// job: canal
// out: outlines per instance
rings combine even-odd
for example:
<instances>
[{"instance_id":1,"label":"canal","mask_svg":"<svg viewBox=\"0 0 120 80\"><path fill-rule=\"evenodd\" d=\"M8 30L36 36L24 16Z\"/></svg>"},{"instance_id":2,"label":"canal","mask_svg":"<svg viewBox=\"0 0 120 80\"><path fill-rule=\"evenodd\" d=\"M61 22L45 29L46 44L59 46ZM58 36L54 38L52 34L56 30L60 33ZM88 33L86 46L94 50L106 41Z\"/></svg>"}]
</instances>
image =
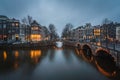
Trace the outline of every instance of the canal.
<instances>
[{"instance_id":1,"label":"canal","mask_svg":"<svg viewBox=\"0 0 120 80\"><path fill-rule=\"evenodd\" d=\"M113 80L115 79L111 77L109 73L108 73L97 64L97 67L94 63L89 61L88 58L86 58L82 52L83 51L79 51L73 48L66 48L50 47L52 48L47 48L24 50L0 50L0 80Z\"/></svg>"}]
</instances>

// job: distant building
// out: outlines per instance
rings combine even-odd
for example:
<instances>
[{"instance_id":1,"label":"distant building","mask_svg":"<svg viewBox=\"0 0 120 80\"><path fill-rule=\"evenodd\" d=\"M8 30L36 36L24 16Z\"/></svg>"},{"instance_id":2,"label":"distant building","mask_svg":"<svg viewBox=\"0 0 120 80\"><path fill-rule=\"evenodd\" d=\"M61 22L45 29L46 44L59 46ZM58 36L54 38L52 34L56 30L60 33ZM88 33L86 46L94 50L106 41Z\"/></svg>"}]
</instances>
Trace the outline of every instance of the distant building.
<instances>
[{"instance_id":1,"label":"distant building","mask_svg":"<svg viewBox=\"0 0 120 80\"><path fill-rule=\"evenodd\" d=\"M94 27L93 31L94 35L93 39L98 42L99 41L101 40L101 26L99 24L98 26L94 26Z\"/></svg>"},{"instance_id":2,"label":"distant building","mask_svg":"<svg viewBox=\"0 0 120 80\"><path fill-rule=\"evenodd\" d=\"M26 37L26 29L27 25L23 24L21 24L20 27L20 40L23 42L27 42Z\"/></svg>"},{"instance_id":3,"label":"distant building","mask_svg":"<svg viewBox=\"0 0 120 80\"><path fill-rule=\"evenodd\" d=\"M86 26L85 29L85 39L87 42L91 42L89 41L93 39L93 37L94 33L93 35L93 30L92 26Z\"/></svg>"},{"instance_id":4,"label":"distant building","mask_svg":"<svg viewBox=\"0 0 120 80\"><path fill-rule=\"evenodd\" d=\"M81 41L79 42L84 41L90 42L91 39L92 41L93 35L93 28L89 27L85 27L81 26L77 28L74 30L74 37L73 38L77 41Z\"/></svg>"},{"instance_id":5,"label":"distant building","mask_svg":"<svg viewBox=\"0 0 120 80\"><path fill-rule=\"evenodd\" d=\"M82 41L86 38L85 33L85 29L81 26L75 29L75 40L78 41Z\"/></svg>"},{"instance_id":6,"label":"distant building","mask_svg":"<svg viewBox=\"0 0 120 80\"><path fill-rule=\"evenodd\" d=\"M2 15L0 15L0 41L3 41L9 43L19 40L19 31L20 33L19 28L19 24L20 26L19 20L17 20L13 18L14 19L10 19L6 16Z\"/></svg>"},{"instance_id":7,"label":"distant building","mask_svg":"<svg viewBox=\"0 0 120 80\"><path fill-rule=\"evenodd\" d=\"M40 24L39 24L35 21L34 20L32 24L31 22L30 32L30 36L29 34L30 40L32 42L38 42L44 40L44 32Z\"/></svg>"},{"instance_id":8,"label":"distant building","mask_svg":"<svg viewBox=\"0 0 120 80\"><path fill-rule=\"evenodd\" d=\"M108 24L103 24L101 27L101 31L102 31L101 35L103 39L107 39L106 38L111 41L113 41L116 37L116 28L118 24L110 23Z\"/></svg>"},{"instance_id":9,"label":"distant building","mask_svg":"<svg viewBox=\"0 0 120 80\"><path fill-rule=\"evenodd\" d=\"M118 27L116 27L116 40L120 41L120 26Z\"/></svg>"}]
</instances>

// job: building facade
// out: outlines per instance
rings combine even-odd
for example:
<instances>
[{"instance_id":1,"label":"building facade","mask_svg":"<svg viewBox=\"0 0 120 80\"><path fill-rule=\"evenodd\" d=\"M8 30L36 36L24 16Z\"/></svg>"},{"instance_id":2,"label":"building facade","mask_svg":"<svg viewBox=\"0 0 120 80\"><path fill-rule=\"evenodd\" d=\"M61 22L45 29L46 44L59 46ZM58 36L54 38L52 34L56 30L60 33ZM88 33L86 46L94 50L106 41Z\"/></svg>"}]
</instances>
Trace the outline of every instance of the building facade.
<instances>
[{"instance_id":1,"label":"building facade","mask_svg":"<svg viewBox=\"0 0 120 80\"><path fill-rule=\"evenodd\" d=\"M102 40L101 35L102 37L101 32L101 26L99 24L98 26L94 26L93 33L94 33L94 37L93 38L95 42L100 42L101 38Z\"/></svg>"},{"instance_id":2,"label":"building facade","mask_svg":"<svg viewBox=\"0 0 120 80\"><path fill-rule=\"evenodd\" d=\"M92 26L86 26L85 29L85 39L83 39L87 41L85 42L90 42L93 38L94 37L93 30Z\"/></svg>"},{"instance_id":3,"label":"building facade","mask_svg":"<svg viewBox=\"0 0 120 80\"><path fill-rule=\"evenodd\" d=\"M20 33L19 29L20 25L19 20L17 20L13 18L14 19L10 19L6 16L2 15L0 15L0 40L1 42L5 42L9 43L19 40L19 33Z\"/></svg>"},{"instance_id":4,"label":"building facade","mask_svg":"<svg viewBox=\"0 0 120 80\"><path fill-rule=\"evenodd\" d=\"M116 40L120 41L120 26L119 26L117 27L116 28Z\"/></svg>"},{"instance_id":5,"label":"building facade","mask_svg":"<svg viewBox=\"0 0 120 80\"><path fill-rule=\"evenodd\" d=\"M82 26L75 29L75 40L77 41L81 41L85 40L85 36L86 38L85 34L85 30Z\"/></svg>"},{"instance_id":6,"label":"building facade","mask_svg":"<svg viewBox=\"0 0 120 80\"><path fill-rule=\"evenodd\" d=\"M101 27L101 32L102 30L101 35L104 40L107 39L109 41L114 41L112 40L116 39L116 28L118 24L112 23L108 23L110 24L103 24Z\"/></svg>"},{"instance_id":7,"label":"building facade","mask_svg":"<svg viewBox=\"0 0 120 80\"><path fill-rule=\"evenodd\" d=\"M77 41L82 42L90 42L93 38L93 28L89 27L85 27L81 26L79 27L74 30L74 34L75 34L73 38Z\"/></svg>"},{"instance_id":8,"label":"building facade","mask_svg":"<svg viewBox=\"0 0 120 80\"><path fill-rule=\"evenodd\" d=\"M44 32L40 24L39 24L35 21L34 20L32 24L31 22L30 32L30 36L29 34L30 40L30 42L38 42L44 40Z\"/></svg>"}]
</instances>

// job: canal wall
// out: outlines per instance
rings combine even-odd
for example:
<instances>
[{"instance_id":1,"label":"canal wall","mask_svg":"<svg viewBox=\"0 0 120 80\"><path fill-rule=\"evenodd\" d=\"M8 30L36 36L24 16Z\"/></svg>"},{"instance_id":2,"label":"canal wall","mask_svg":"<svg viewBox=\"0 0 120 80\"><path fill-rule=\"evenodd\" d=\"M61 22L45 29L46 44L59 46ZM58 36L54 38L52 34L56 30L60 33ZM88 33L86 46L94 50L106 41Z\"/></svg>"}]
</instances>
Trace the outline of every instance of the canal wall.
<instances>
[{"instance_id":1,"label":"canal wall","mask_svg":"<svg viewBox=\"0 0 120 80\"><path fill-rule=\"evenodd\" d=\"M76 44L78 42L72 41L63 41L63 46L76 47L77 47Z\"/></svg>"},{"instance_id":2,"label":"canal wall","mask_svg":"<svg viewBox=\"0 0 120 80\"><path fill-rule=\"evenodd\" d=\"M47 41L40 41L42 42L34 43L28 43L14 44L4 44L0 45L0 49L24 49L35 48L48 47L55 46L56 45L55 42Z\"/></svg>"}]
</instances>

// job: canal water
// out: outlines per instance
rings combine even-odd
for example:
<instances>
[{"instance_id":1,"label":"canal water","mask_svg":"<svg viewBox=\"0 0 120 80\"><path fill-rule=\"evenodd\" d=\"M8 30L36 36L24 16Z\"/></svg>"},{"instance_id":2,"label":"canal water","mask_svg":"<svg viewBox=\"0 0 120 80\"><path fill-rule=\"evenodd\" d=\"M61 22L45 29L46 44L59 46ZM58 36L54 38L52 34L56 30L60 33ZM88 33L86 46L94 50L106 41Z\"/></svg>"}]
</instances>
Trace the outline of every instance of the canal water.
<instances>
[{"instance_id":1,"label":"canal water","mask_svg":"<svg viewBox=\"0 0 120 80\"><path fill-rule=\"evenodd\" d=\"M52 47L50 48L37 49L23 50L0 50L0 80L112 80L108 73L103 70L105 69L101 69L98 64L97 67L84 56L84 54L82 57L82 52L79 51L75 49L71 48L64 48L56 47ZM97 68L98 66L99 68L99 69ZM107 74L109 75L106 75Z\"/></svg>"}]
</instances>

